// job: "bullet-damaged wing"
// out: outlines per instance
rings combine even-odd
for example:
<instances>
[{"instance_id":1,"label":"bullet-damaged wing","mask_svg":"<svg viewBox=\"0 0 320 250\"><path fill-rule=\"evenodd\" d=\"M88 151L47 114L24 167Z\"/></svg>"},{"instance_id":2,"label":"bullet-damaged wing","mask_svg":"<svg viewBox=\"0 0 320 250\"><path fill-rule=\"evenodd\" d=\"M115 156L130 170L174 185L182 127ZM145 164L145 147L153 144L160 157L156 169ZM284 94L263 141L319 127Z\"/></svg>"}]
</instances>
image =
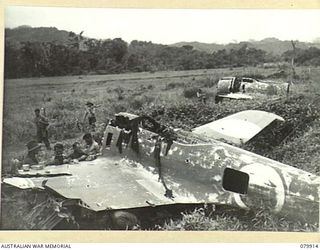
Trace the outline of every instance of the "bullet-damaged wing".
<instances>
[{"instance_id":1,"label":"bullet-damaged wing","mask_svg":"<svg viewBox=\"0 0 320 250\"><path fill-rule=\"evenodd\" d=\"M36 188L45 190L52 194L60 196L67 200L74 201L79 205L94 211L125 209L153 206L193 203L193 204L210 203L214 203L225 204L230 203L229 195L221 194L214 187L209 187L209 193L206 178L208 174L199 174L199 177L203 182L195 184L193 175L187 175L183 178L164 167L161 180L157 169L148 164L143 165L133 161L119 157L102 157L92 161L87 161L76 164L65 165L59 166L61 173L65 174L52 176L40 175L39 170L37 177L24 177L4 178L3 183L22 189L31 189ZM194 175L198 170L194 169Z\"/></svg>"},{"instance_id":2,"label":"bullet-damaged wing","mask_svg":"<svg viewBox=\"0 0 320 250\"><path fill-rule=\"evenodd\" d=\"M220 140L225 140L232 143L240 145L247 142L265 128L272 122L276 120L284 121L284 119L277 115L263 111L253 110L248 110L237 113L216 121L212 122L196 128L192 132L215 139Z\"/></svg>"},{"instance_id":3,"label":"bullet-damaged wing","mask_svg":"<svg viewBox=\"0 0 320 250\"><path fill-rule=\"evenodd\" d=\"M159 176L151 167L148 170L141 165L136 163L132 164L126 160L118 157L107 158L103 157L90 162L82 162L69 168L73 176L64 176L49 178L45 184L45 188L59 194L65 198L75 200L81 200L84 206L95 211L100 211L110 209L123 209L141 207L145 207L151 205L163 205L177 203L182 198L176 193L175 199L171 199L165 196L165 189L161 181L159 181ZM187 199L186 202L192 202Z\"/></svg>"}]
</instances>

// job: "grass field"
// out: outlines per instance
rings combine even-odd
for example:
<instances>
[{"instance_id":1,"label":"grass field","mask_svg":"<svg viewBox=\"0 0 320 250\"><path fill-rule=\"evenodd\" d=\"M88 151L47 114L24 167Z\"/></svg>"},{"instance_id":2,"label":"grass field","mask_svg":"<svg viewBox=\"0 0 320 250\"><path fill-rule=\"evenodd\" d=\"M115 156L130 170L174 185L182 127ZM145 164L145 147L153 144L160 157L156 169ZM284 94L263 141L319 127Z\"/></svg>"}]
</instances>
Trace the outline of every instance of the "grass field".
<instances>
[{"instance_id":1,"label":"grass field","mask_svg":"<svg viewBox=\"0 0 320 250\"><path fill-rule=\"evenodd\" d=\"M193 86L210 87L214 85L219 77L225 74L223 70L201 70L176 72L146 73L138 73L115 75L99 75L37 78L19 79L11 79L5 81L4 97L4 140L5 146L17 146L22 145L35 134L35 129L32 121L34 116L33 112L35 108L40 107L46 108L47 114L54 124L58 124L51 130L51 135L58 139L65 139L69 137L73 137L77 131L73 129L76 120L82 118L84 111L85 103L90 100L101 106L97 113L98 121L104 122L116 112L126 110L135 111L150 103L157 104L162 103L167 105L185 99L181 94L185 87ZM252 68L245 71L251 74L258 74L260 70ZM233 74L241 72L241 68L227 72L227 74ZM212 87L208 92L215 92Z\"/></svg>"},{"instance_id":2,"label":"grass field","mask_svg":"<svg viewBox=\"0 0 320 250\"><path fill-rule=\"evenodd\" d=\"M25 143L35 137L35 127L33 123L34 109L43 107L52 124L49 131L51 142L62 141L68 146L75 140L79 139L82 133L77 126L77 121L81 121L85 111L85 102L90 101L101 106L96 110L98 124L102 127L116 112L123 111L151 115L162 123L181 128L188 129L242 110L255 109L270 111L280 115L290 122L294 129L292 134L278 145L254 145L246 148L260 154L314 173L319 175L320 149L320 68L302 68L297 68L297 73L299 77L292 86L289 98L272 94L248 101L241 101L223 102L219 104L214 104L215 85L220 77L238 75L265 78L277 72L277 69L250 68L222 69L147 73L136 73L113 75L95 75L18 79L5 80L4 97L3 136L3 173L10 172L10 159L15 158L21 158L25 151ZM317 225L309 225L289 224L282 219L262 213L258 216L246 215L246 221L232 212L228 215L221 214L211 218L204 215L201 211L197 210L192 215L188 214L183 216L182 220L170 222L160 227L167 230L239 230L257 230L312 231L317 230ZM202 104L194 97L195 91L200 86L209 98L207 104ZM276 80L287 81L288 74L280 75ZM248 224L248 220L254 221Z\"/></svg>"}]
</instances>

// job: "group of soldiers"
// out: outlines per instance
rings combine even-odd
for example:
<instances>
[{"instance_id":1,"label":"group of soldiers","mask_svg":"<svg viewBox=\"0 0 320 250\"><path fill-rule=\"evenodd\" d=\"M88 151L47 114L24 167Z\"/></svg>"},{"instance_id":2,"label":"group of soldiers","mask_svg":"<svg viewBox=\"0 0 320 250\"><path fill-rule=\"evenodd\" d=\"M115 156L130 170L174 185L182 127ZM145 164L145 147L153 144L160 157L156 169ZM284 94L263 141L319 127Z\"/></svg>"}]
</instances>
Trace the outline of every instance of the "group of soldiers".
<instances>
[{"instance_id":1,"label":"group of soldiers","mask_svg":"<svg viewBox=\"0 0 320 250\"><path fill-rule=\"evenodd\" d=\"M75 142L72 146L73 152L67 156L64 155L64 146L60 143L56 143L53 148L54 152L54 158L48 162L45 163L45 165L60 165L71 161L72 160L78 161L95 159L99 152L99 145L94 139L91 133L86 133L82 138L86 144L83 148L79 142ZM28 153L24 159L22 164L34 165L38 165L39 163L37 155L39 154L41 147L40 143L44 143L47 150L51 150L51 146L49 140L48 130L49 124L49 120L46 116L44 108L41 110L38 108L34 110L35 115L34 122L36 126L36 136L37 140L33 140L29 141L26 145L28 150ZM98 106L95 105L91 102L86 102L86 110L84 114L83 123L87 119L90 131L94 132L96 128L96 119L95 110ZM200 102L206 104L206 96L200 88L197 92L197 96Z\"/></svg>"},{"instance_id":2,"label":"group of soldiers","mask_svg":"<svg viewBox=\"0 0 320 250\"><path fill-rule=\"evenodd\" d=\"M49 123L49 119L46 117L45 110L41 110L37 108L34 112L35 114L34 122L36 126L36 136L37 140L31 140L26 144L28 152L23 161L23 165L29 165L27 166L38 165L59 165L73 161L94 160L100 153L100 146L94 139L91 133L85 133L82 139L85 141L83 146L78 142L73 143L72 148L72 153L68 155L64 155L64 145L61 143L56 143L53 148L54 154L53 158L45 162L39 162L38 158L41 151L41 142L46 146L47 150L51 150L51 146L49 140L48 131ZM90 131L94 132L96 126L95 105L90 102L86 102L86 110L83 118L84 122L87 118L90 127Z\"/></svg>"}]
</instances>

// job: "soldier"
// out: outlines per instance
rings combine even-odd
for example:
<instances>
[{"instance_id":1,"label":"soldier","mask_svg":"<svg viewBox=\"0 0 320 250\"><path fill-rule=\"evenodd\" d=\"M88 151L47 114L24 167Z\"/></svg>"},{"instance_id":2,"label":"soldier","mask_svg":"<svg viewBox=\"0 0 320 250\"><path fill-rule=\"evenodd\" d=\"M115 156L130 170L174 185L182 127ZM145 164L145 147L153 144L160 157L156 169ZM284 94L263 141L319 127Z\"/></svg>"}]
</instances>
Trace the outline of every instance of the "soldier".
<instances>
[{"instance_id":1,"label":"soldier","mask_svg":"<svg viewBox=\"0 0 320 250\"><path fill-rule=\"evenodd\" d=\"M23 164L27 164L31 166L32 165L38 165L39 163L38 159L37 158L40 151L41 145L39 145L36 141L32 140L33 141L29 141L26 145L28 149L28 153L26 157L24 158L23 163Z\"/></svg>"},{"instance_id":2,"label":"soldier","mask_svg":"<svg viewBox=\"0 0 320 250\"><path fill-rule=\"evenodd\" d=\"M95 126L96 128L95 122L96 124L95 108L96 108L93 103L89 102L86 103L87 108L83 119L83 124L88 116L88 120L90 128L93 131L95 131Z\"/></svg>"},{"instance_id":3,"label":"soldier","mask_svg":"<svg viewBox=\"0 0 320 250\"><path fill-rule=\"evenodd\" d=\"M88 155L85 153L83 151L80 146L80 143L79 142L75 142L72 146L73 147L73 151L67 158L71 160L75 160L82 161L86 159Z\"/></svg>"},{"instance_id":4,"label":"soldier","mask_svg":"<svg viewBox=\"0 0 320 250\"><path fill-rule=\"evenodd\" d=\"M61 165L67 162L65 159L64 154L63 155L64 148L63 144L59 143L56 143L54 146L54 156L53 160L50 161L44 164L47 166L52 165Z\"/></svg>"},{"instance_id":5,"label":"soldier","mask_svg":"<svg viewBox=\"0 0 320 250\"><path fill-rule=\"evenodd\" d=\"M54 155L53 159L46 163L45 164L46 166L53 165L60 165L68 163L70 163L70 159L71 160L75 159L79 161L81 160L85 160L87 156L80 150L83 154L83 158L79 159L77 159L78 157L79 156L75 157L75 144L80 144L76 142L73 145L74 152L70 155L69 156L65 156L64 151L64 145L61 143L56 143L54 147Z\"/></svg>"},{"instance_id":6,"label":"soldier","mask_svg":"<svg viewBox=\"0 0 320 250\"><path fill-rule=\"evenodd\" d=\"M204 94L200 88L199 88L197 92L197 96L198 100L204 104L206 104L206 97L205 92Z\"/></svg>"},{"instance_id":7,"label":"soldier","mask_svg":"<svg viewBox=\"0 0 320 250\"><path fill-rule=\"evenodd\" d=\"M37 133L37 139L39 143L43 142L48 150L50 150L51 149L50 144L48 138L48 132L49 120L45 116L40 114L40 109L36 108L34 112L35 112L35 117L34 121L36 125Z\"/></svg>"},{"instance_id":8,"label":"soldier","mask_svg":"<svg viewBox=\"0 0 320 250\"><path fill-rule=\"evenodd\" d=\"M88 155L89 156L85 159L88 160L92 160L96 158L100 153L100 147L96 141L95 141L90 133L86 133L83 137L83 139L85 142L85 148L84 153Z\"/></svg>"}]
</instances>

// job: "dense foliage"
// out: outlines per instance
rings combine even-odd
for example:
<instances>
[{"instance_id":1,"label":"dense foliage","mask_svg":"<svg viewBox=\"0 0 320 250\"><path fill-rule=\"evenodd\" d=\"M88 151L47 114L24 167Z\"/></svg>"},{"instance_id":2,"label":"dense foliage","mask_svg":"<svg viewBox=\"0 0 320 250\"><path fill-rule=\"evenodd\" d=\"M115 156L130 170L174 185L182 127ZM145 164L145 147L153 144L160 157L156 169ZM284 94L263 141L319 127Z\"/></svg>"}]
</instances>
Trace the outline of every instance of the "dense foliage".
<instances>
[{"instance_id":1,"label":"dense foliage","mask_svg":"<svg viewBox=\"0 0 320 250\"><path fill-rule=\"evenodd\" d=\"M169 70L180 70L205 69L227 67L250 66L261 65L266 62L272 62L284 60L290 62L292 55L292 51L284 52L282 58L277 56L273 56L263 50L251 47L245 42L241 42L236 47L228 49L222 49L211 53L195 49L190 45L185 45L181 47L177 47L134 40L129 44L120 38L101 40L85 38L72 32L59 33L58 30L51 31L45 30L51 34L43 33L37 40L21 39L28 35L24 29L12 30L6 28L5 57L5 78L12 78L90 74L102 74L128 72L140 72L147 71L151 72ZM314 47L304 50L299 48L296 57L296 63L303 65L320 65L320 49ZM18 40L14 40L11 36L15 34L23 37ZM50 40L50 34L57 40ZM30 32L38 31L30 28ZM59 37L63 34L63 39Z\"/></svg>"}]
</instances>

